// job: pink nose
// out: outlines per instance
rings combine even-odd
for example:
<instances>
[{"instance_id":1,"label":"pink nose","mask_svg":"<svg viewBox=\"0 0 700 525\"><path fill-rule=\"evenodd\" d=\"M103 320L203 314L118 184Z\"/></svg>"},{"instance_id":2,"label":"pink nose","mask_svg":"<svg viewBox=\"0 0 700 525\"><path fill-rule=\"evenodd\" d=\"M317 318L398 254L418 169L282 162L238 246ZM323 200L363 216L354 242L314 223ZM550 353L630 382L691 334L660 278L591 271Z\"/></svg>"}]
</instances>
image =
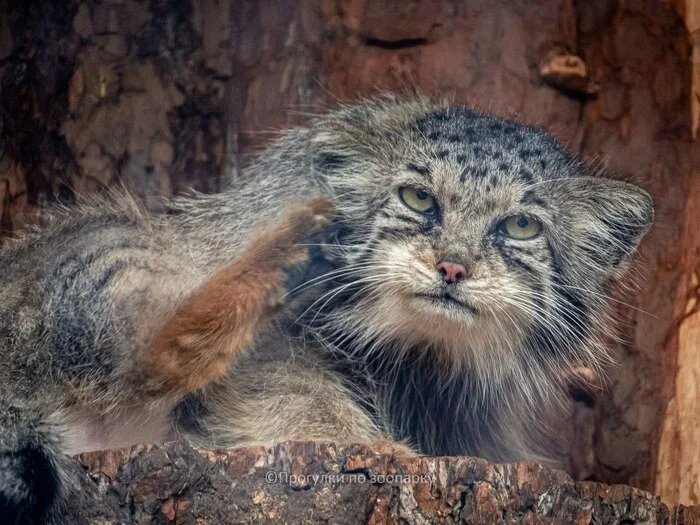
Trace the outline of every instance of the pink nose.
<instances>
[{"instance_id":1,"label":"pink nose","mask_svg":"<svg viewBox=\"0 0 700 525\"><path fill-rule=\"evenodd\" d=\"M456 283L464 279L467 275L467 270L463 265L452 262L443 261L438 263L437 266L438 271L445 282L449 284Z\"/></svg>"}]
</instances>

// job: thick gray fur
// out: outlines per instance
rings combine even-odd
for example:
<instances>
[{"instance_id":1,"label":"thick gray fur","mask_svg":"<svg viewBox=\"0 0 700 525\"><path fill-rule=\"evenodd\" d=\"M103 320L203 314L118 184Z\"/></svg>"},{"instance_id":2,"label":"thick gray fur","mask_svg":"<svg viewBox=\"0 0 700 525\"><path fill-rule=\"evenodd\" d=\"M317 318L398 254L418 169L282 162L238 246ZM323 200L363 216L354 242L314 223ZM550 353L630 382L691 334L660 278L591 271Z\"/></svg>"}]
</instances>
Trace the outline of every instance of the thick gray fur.
<instances>
[{"instance_id":1,"label":"thick gray fur","mask_svg":"<svg viewBox=\"0 0 700 525\"><path fill-rule=\"evenodd\" d=\"M26 521L46 519L67 487L43 493L36 472L60 472L61 453L183 436L200 447L235 446L298 439L361 442L391 439L422 453L479 455L498 461L542 457L533 437L541 412L562 396L563 376L579 365L597 370L608 360L601 339L609 325L606 299L653 218L652 199L640 188L600 177L566 153L553 137L540 131L464 109L386 96L313 118L308 126L289 131L251 162L240 180L222 194L176 199L165 214L148 214L126 195L53 213L45 226L19 240L0 256L0 503ZM339 214L298 291L303 293L266 328L224 379L186 398L151 399L143 389L142 357L150 335L208 277L240 254L255 227L275 222L286 205L325 195L335 201ZM417 297L445 291L434 265L443 258L465 264L473 274L449 292L469 307L459 308ZM519 212L539 218L544 230L535 240L515 241L498 232L501 219ZM429 217L418 214L401 203L398 187L421 187L436 197L440 210Z\"/></svg>"}]
</instances>

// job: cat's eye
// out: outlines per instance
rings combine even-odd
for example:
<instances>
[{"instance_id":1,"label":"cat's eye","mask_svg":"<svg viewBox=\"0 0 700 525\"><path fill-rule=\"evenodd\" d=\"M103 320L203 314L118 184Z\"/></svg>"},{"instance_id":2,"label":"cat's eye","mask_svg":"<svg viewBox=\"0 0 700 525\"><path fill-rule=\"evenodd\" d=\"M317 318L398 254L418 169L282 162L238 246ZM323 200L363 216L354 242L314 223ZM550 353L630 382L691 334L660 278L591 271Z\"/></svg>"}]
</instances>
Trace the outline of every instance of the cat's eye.
<instances>
[{"instance_id":1,"label":"cat's eye","mask_svg":"<svg viewBox=\"0 0 700 525\"><path fill-rule=\"evenodd\" d=\"M399 195L403 203L409 208L420 213L427 214L433 212L436 208L437 203L435 198L426 191L421 189L409 187L401 187L399 190Z\"/></svg>"},{"instance_id":2,"label":"cat's eye","mask_svg":"<svg viewBox=\"0 0 700 525\"><path fill-rule=\"evenodd\" d=\"M503 220L499 228L501 232L510 237L517 240L528 240L537 236L541 230L541 223L534 218L523 215L512 215Z\"/></svg>"}]
</instances>

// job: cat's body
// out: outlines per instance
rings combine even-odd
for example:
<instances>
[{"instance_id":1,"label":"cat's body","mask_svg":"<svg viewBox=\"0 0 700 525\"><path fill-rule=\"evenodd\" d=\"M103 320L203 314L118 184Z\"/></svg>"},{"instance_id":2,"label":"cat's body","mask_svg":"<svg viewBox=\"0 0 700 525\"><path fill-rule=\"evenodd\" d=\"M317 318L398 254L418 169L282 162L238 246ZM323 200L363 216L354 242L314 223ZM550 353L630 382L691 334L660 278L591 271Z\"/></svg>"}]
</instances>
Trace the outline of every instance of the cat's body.
<instances>
[{"instance_id":1,"label":"cat's body","mask_svg":"<svg viewBox=\"0 0 700 525\"><path fill-rule=\"evenodd\" d=\"M605 294L648 227L652 213L649 196L634 186L592 177L547 134L458 108L444 109L419 100L398 101L390 97L319 117L311 127L291 131L253 162L241 181L225 193L176 201L166 215L147 215L129 200L59 213L44 229L21 240L0 257L0 508L36 519L54 504L62 453L185 437L198 446L219 447L304 439L355 443L391 439L428 454L473 454L506 461L537 454L529 438L538 413L561 388L561 379L573 365L596 367L606 358L598 340L605 321ZM39 472L52 483L35 483Z\"/></svg>"}]
</instances>

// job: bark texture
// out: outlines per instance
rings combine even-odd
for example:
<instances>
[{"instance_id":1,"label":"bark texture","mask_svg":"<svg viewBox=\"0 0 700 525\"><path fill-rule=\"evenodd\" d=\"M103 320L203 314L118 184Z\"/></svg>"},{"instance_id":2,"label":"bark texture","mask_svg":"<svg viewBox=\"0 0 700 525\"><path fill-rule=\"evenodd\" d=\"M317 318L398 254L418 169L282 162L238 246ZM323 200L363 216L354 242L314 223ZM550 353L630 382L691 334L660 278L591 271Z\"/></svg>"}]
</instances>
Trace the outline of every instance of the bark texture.
<instances>
[{"instance_id":1,"label":"bark texture","mask_svg":"<svg viewBox=\"0 0 700 525\"><path fill-rule=\"evenodd\" d=\"M647 187L655 199L658 221L642 248L642 264L635 277L641 284L638 293L624 295L618 309L624 343L610 342L619 363L601 389L589 393L573 387L570 418L554 422L563 437L562 451L575 478L630 484L660 493L667 503L700 504L699 348L700 216L700 149L694 141L700 125L700 2L691 0L518 0L500 3L475 0L272 0L266 3L255 0L72 0L64 2L6 1L0 11L0 229L8 237L36 218L41 205L122 182L134 187L154 210L159 196L175 194L190 186L202 191L216 191L235 179L243 155L264 144L278 128L302 121L305 113L384 89L403 91L410 88L544 127L584 158Z\"/></svg>"},{"instance_id":2,"label":"bark texture","mask_svg":"<svg viewBox=\"0 0 700 525\"><path fill-rule=\"evenodd\" d=\"M497 523L625 523L679 525L700 524L700 507L666 507L657 496L626 486L574 481L564 472L525 462L500 465L469 457L447 457L395 458L389 449L359 447L338 448L331 444L287 443L268 449L261 447L220 451L196 451L180 443L81 455L73 466L71 479L75 493L65 518L67 523L143 523L214 524L283 523L385 524L465 523L490 525Z\"/></svg>"}]
</instances>

